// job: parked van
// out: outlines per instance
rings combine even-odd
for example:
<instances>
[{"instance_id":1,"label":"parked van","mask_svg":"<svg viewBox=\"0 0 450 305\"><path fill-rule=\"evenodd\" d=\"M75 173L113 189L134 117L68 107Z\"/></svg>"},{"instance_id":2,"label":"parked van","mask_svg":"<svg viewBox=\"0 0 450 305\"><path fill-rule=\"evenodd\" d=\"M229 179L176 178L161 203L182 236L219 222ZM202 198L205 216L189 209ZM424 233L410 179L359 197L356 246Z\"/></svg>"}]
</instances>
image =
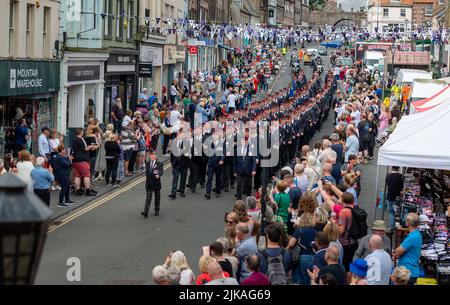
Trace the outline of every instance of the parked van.
<instances>
[{"instance_id":1,"label":"parked van","mask_svg":"<svg viewBox=\"0 0 450 305\"><path fill-rule=\"evenodd\" d=\"M428 72L423 70L407 69L400 69L397 75L397 77L396 84L401 87L402 87L406 84L412 85L413 81L416 79L425 79L432 80L432 74Z\"/></svg>"},{"instance_id":2,"label":"parked van","mask_svg":"<svg viewBox=\"0 0 450 305\"><path fill-rule=\"evenodd\" d=\"M366 68L372 73L375 67L375 66L384 64L384 55L382 52L376 51L366 51L364 55L363 63ZM384 71L379 71L382 72Z\"/></svg>"}]
</instances>

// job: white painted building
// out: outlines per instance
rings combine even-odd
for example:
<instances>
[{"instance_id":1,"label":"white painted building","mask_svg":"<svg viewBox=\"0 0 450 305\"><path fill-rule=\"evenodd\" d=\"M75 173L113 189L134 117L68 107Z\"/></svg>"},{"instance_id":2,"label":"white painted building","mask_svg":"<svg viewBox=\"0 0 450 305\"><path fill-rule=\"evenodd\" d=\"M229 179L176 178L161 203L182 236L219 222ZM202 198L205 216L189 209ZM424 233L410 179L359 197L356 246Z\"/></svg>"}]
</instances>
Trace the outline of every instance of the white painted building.
<instances>
[{"instance_id":1,"label":"white painted building","mask_svg":"<svg viewBox=\"0 0 450 305\"><path fill-rule=\"evenodd\" d=\"M405 28L409 30L411 29L412 19L412 6L411 1L405 0L371 0L369 6L367 14L367 26L370 31L375 31L377 27L379 32L384 31L382 32L392 31L396 27L398 27L400 31L404 31Z\"/></svg>"}]
</instances>

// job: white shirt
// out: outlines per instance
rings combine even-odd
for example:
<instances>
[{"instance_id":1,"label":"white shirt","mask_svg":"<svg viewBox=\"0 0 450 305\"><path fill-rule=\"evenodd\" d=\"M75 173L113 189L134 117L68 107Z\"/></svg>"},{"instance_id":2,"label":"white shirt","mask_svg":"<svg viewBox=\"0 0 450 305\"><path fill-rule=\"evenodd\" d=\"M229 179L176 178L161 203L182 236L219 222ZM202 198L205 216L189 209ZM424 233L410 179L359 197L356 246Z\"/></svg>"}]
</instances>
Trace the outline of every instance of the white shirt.
<instances>
[{"instance_id":1,"label":"white shirt","mask_svg":"<svg viewBox=\"0 0 450 305\"><path fill-rule=\"evenodd\" d=\"M53 139L50 139L49 142L51 150L55 150L59 145L60 144L60 140L57 138Z\"/></svg>"},{"instance_id":2,"label":"white shirt","mask_svg":"<svg viewBox=\"0 0 450 305\"><path fill-rule=\"evenodd\" d=\"M355 122L355 126L357 127L360 121L360 116L361 114L359 110L357 108L357 110L352 112L351 115L351 116Z\"/></svg>"},{"instance_id":3,"label":"white shirt","mask_svg":"<svg viewBox=\"0 0 450 305\"><path fill-rule=\"evenodd\" d=\"M379 249L368 255L365 259L368 264L368 270L366 279L369 285L389 285L389 281L392 267L392 262L391 258L385 250Z\"/></svg>"},{"instance_id":4,"label":"white shirt","mask_svg":"<svg viewBox=\"0 0 450 305\"><path fill-rule=\"evenodd\" d=\"M195 279L195 276L192 270L188 269L187 270L183 270L180 275L180 279L179 284L182 285L192 285Z\"/></svg>"},{"instance_id":5,"label":"white shirt","mask_svg":"<svg viewBox=\"0 0 450 305\"><path fill-rule=\"evenodd\" d=\"M173 127L172 126L172 131L175 132L177 132L180 128L180 124L181 116L182 116L180 112L176 110L172 111L171 110L170 120Z\"/></svg>"},{"instance_id":6,"label":"white shirt","mask_svg":"<svg viewBox=\"0 0 450 305\"><path fill-rule=\"evenodd\" d=\"M24 162L18 161L16 167L17 167L17 171L16 176L20 179L27 184L29 190L31 191L33 187L33 182L31 176L31 171L33 170L34 166L32 162L28 161L22 161Z\"/></svg>"},{"instance_id":7,"label":"white shirt","mask_svg":"<svg viewBox=\"0 0 450 305\"><path fill-rule=\"evenodd\" d=\"M171 85L170 91L171 89L171 94L172 96L177 95L178 95L178 92L175 86L173 85Z\"/></svg>"},{"instance_id":8,"label":"white shirt","mask_svg":"<svg viewBox=\"0 0 450 305\"><path fill-rule=\"evenodd\" d=\"M229 108L233 108L237 107L235 105L236 98L237 98L235 94L231 93L232 94L228 95L228 106Z\"/></svg>"}]
</instances>

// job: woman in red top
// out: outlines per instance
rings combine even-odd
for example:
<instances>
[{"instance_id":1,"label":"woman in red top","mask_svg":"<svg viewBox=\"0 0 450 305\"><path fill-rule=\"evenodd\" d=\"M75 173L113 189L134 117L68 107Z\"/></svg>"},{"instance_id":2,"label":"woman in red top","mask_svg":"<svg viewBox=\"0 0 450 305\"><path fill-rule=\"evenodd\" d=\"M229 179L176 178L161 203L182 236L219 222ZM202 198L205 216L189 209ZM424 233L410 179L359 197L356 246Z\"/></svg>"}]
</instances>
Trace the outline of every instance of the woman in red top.
<instances>
[{"instance_id":1,"label":"woman in red top","mask_svg":"<svg viewBox=\"0 0 450 305\"><path fill-rule=\"evenodd\" d=\"M253 89L254 87L254 93L256 94L258 91L259 79L258 81L257 74L255 74L253 78L253 85L254 83Z\"/></svg>"},{"instance_id":2,"label":"woman in red top","mask_svg":"<svg viewBox=\"0 0 450 305\"><path fill-rule=\"evenodd\" d=\"M208 265L215 259L208 255L204 255L200 257L199 262L199 269L202 273L197 277L196 281L196 285L203 285L211 281L211 279L208 273ZM223 272L224 277L230 277L228 272Z\"/></svg>"}]
</instances>

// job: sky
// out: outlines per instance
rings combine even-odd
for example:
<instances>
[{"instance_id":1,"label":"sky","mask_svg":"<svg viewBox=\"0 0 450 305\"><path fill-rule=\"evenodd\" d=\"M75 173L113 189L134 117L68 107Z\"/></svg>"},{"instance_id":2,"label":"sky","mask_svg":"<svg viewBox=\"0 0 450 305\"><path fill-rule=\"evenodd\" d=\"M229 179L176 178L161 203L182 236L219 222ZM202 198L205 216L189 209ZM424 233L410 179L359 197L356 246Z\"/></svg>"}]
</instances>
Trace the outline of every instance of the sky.
<instances>
[{"instance_id":1,"label":"sky","mask_svg":"<svg viewBox=\"0 0 450 305\"><path fill-rule=\"evenodd\" d=\"M367 0L338 0L338 3L342 3L343 5L343 9L347 11L350 11L353 5L356 11L357 9L358 11L361 6L366 6L367 4Z\"/></svg>"}]
</instances>

